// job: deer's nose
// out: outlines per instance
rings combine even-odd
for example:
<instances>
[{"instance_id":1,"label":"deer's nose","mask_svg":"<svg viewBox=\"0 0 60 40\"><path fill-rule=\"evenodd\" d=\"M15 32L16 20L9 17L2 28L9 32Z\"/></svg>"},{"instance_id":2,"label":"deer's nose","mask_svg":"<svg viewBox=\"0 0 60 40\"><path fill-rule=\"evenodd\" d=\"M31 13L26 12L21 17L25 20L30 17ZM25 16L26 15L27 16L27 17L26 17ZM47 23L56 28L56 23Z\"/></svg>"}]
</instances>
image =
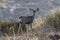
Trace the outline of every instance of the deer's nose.
<instances>
[{"instance_id":1,"label":"deer's nose","mask_svg":"<svg viewBox=\"0 0 60 40\"><path fill-rule=\"evenodd\" d=\"M33 13L37 12L35 11L34 9Z\"/></svg>"}]
</instances>

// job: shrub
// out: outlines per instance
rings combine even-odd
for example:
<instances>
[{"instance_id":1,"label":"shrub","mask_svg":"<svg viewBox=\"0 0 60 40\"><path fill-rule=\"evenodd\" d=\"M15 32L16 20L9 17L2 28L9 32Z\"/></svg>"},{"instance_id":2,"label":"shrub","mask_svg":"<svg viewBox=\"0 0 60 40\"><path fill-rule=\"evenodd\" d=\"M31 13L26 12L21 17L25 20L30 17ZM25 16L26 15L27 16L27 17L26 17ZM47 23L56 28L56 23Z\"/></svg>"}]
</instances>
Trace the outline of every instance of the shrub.
<instances>
[{"instance_id":1,"label":"shrub","mask_svg":"<svg viewBox=\"0 0 60 40\"><path fill-rule=\"evenodd\" d=\"M54 10L56 11L52 14L46 17L46 24L49 25L51 26L49 27L55 28L56 31L59 31L60 29L60 10Z\"/></svg>"},{"instance_id":2,"label":"shrub","mask_svg":"<svg viewBox=\"0 0 60 40\"><path fill-rule=\"evenodd\" d=\"M7 21L1 21L0 19L0 31L3 33L12 34L14 28L14 32L17 33L16 29L17 30L18 30L17 25L18 23L17 22Z\"/></svg>"}]
</instances>

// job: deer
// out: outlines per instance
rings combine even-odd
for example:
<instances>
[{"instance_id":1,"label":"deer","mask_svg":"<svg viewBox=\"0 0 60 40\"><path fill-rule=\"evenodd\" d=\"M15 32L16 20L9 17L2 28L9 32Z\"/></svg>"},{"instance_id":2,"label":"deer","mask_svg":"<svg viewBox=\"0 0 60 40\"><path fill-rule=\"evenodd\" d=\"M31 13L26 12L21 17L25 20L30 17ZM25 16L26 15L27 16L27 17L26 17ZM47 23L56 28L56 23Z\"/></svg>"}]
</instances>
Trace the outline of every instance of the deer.
<instances>
[{"instance_id":1,"label":"deer","mask_svg":"<svg viewBox=\"0 0 60 40\"><path fill-rule=\"evenodd\" d=\"M32 25L35 15L36 12L39 11L39 8L35 9L36 10L29 8L33 13L33 15L29 16L20 16L19 18L19 22L22 23L30 25L32 31Z\"/></svg>"}]
</instances>

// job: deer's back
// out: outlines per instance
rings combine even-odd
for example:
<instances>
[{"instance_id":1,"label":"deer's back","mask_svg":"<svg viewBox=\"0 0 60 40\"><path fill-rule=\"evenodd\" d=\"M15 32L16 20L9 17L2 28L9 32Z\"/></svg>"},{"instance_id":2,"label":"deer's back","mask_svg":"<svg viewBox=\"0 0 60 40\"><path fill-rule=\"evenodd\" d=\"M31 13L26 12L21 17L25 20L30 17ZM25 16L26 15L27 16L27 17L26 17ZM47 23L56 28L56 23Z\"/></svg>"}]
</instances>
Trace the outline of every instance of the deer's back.
<instances>
[{"instance_id":1,"label":"deer's back","mask_svg":"<svg viewBox=\"0 0 60 40\"><path fill-rule=\"evenodd\" d=\"M34 17L32 16L23 16L22 19L26 24L29 24L33 22Z\"/></svg>"}]
</instances>

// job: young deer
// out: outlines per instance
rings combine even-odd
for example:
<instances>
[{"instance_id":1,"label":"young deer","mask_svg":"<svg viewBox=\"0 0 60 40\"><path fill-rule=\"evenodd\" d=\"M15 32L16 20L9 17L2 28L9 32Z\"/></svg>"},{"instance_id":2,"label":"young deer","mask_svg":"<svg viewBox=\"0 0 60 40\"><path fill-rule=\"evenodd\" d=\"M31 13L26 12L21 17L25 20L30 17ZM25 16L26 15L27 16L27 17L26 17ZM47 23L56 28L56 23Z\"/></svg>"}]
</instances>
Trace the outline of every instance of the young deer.
<instances>
[{"instance_id":1,"label":"young deer","mask_svg":"<svg viewBox=\"0 0 60 40\"><path fill-rule=\"evenodd\" d=\"M33 15L29 16L20 16L19 19L20 23L22 23L27 24L31 26L31 30L32 29L32 25L35 15L36 12L39 11L39 8L35 9L36 10L29 8L33 13Z\"/></svg>"}]
</instances>

